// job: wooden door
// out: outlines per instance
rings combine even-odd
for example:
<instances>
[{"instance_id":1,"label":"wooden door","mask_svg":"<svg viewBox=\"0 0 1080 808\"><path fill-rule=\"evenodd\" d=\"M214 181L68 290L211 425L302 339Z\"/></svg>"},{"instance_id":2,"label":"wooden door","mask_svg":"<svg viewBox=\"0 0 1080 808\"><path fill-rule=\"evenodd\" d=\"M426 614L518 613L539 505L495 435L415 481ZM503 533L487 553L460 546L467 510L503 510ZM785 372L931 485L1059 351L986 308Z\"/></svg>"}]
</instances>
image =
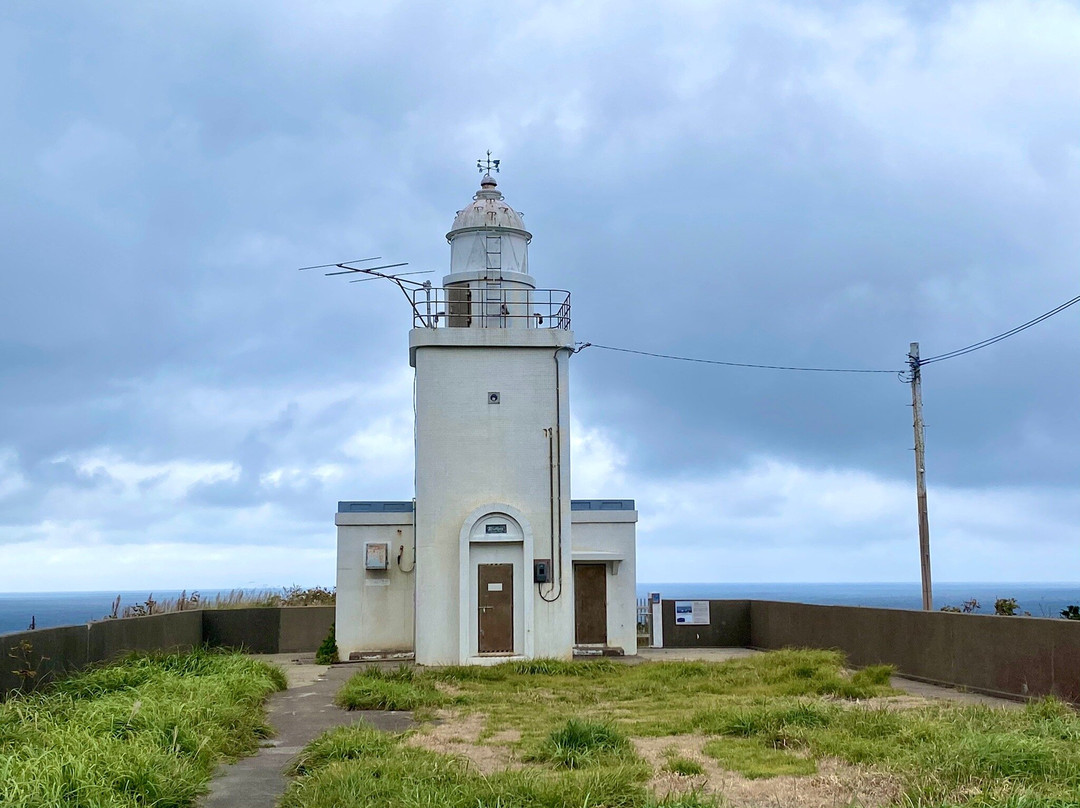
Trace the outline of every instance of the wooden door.
<instances>
[{"instance_id":1,"label":"wooden door","mask_svg":"<svg viewBox=\"0 0 1080 808\"><path fill-rule=\"evenodd\" d=\"M478 653L514 653L513 576L513 564L478 564Z\"/></svg>"},{"instance_id":2,"label":"wooden door","mask_svg":"<svg viewBox=\"0 0 1080 808\"><path fill-rule=\"evenodd\" d=\"M607 644L606 564L601 563L595 564L582 564L574 564L575 606L575 641L579 644Z\"/></svg>"}]
</instances>

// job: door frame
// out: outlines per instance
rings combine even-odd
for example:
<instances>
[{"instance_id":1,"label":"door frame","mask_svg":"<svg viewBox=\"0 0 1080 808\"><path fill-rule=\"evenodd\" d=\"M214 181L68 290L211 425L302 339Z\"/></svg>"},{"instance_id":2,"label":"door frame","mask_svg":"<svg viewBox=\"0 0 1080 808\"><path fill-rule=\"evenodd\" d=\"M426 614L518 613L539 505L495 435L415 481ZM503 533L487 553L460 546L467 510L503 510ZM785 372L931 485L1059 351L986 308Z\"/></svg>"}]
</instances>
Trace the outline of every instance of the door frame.
<instances>
[{"instance_id":1,"label":"door frame","mask_svg":"<svg viewBox=\"0 0 1080 808\"><path fill-rule=\"evenodd\" d=\"M473 510L463 522L459 537L459 578L458 582L459 624L459 664L492 664L511 659L531 658L534 654L534 600L531 589L531 567L534 541L530 523L520 510L505 503L488 503ZM511 654L478 654L477 631L473 630L477 623L477 563L505 563L514 562L515 651ZM478 525L490 517L505 518L510 525L517 528L505 534L488 534L477 529ZM520 643L517 632L518 614L521 620Z\"/></svg>"}]
</instances>

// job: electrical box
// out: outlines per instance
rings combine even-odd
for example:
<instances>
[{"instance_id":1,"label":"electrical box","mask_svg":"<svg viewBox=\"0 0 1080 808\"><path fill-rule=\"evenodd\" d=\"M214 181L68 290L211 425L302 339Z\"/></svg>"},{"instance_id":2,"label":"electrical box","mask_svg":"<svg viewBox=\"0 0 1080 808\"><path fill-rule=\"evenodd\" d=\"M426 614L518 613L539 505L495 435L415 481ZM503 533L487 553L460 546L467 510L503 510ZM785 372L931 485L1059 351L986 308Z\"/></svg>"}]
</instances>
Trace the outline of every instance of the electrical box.
<instances>
[{"instance_id":1,"label":"electrical box","mask_svg":"<svg viewBox=\"0 0 1080 808\"><path fill-rule=\"evenodd\" d=\"M551 563L550 559L534 559L534 583L551 583Z\"/></svg>"},{"instance_id":2,"label":"electrical box","mask_svg":"<svg viewBox=\"0 0 1080 808\"><path fill-rule=\"evenodd\" d=\"M389 543L385 542L365 542L365 569L385 571L389 569Z\"/></svg>"}]
</instances>

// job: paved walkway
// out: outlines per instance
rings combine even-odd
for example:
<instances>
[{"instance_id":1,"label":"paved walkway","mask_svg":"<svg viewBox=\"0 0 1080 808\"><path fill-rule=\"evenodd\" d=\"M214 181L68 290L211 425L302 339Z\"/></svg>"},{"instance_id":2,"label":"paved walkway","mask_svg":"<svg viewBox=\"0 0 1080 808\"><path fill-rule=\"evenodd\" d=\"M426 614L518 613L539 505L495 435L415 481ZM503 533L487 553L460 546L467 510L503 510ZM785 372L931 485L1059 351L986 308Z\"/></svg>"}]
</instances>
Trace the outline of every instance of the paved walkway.
<instances>
[{"instance_id":1,"label":"paved walkway","mask_svg":"<svg viewBox=\"0 0 1080 808\"><path fill-rule=\"evenodd\" d=\"M333 704L334 695L357 669L348 665L335 667L315 665L313 655L279 654L257 656L262 660L278 664L287 674L289 689L272 695L267 702L269 722L276 732L275 737L254 755L232 764L219 766L210 785L210 791L199 803L204 808L273 808L289 782L282 772L293 757L310 741L323 732L337 726L366 722L383 730L402 731L412 726L411 713L376 711L348 712Z\"/></svg>"}]
</instances>

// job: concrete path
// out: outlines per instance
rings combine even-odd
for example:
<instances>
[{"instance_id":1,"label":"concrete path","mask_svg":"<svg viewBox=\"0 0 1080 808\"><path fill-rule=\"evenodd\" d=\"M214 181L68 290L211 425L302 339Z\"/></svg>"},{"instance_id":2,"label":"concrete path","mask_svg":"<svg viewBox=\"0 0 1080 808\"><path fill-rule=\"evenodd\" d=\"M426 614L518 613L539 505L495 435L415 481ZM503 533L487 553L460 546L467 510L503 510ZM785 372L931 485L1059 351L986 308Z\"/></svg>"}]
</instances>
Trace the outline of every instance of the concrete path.
<instances>
[{"instance_id":1,"label":"concrete path","mask_svg":"<svg viewBox=\"0 0 1080 808\"><path fill-rule=\"evenodd\" d=\"M289 782L282 772L303 746L323 732L337 726L366 722L380 729L401 732L412 725L410 712L345 711L333 704L334 697L343 684L358 668L347 665L329 667L314 664L314 655L277 654L255 657L279 665L287 674L289 690L271 695L267 704L269 722L277 734L253 756L218 768L210 785L210 792L198 803L205 808L273 808Z\"/></svg>"}]
</instances>

